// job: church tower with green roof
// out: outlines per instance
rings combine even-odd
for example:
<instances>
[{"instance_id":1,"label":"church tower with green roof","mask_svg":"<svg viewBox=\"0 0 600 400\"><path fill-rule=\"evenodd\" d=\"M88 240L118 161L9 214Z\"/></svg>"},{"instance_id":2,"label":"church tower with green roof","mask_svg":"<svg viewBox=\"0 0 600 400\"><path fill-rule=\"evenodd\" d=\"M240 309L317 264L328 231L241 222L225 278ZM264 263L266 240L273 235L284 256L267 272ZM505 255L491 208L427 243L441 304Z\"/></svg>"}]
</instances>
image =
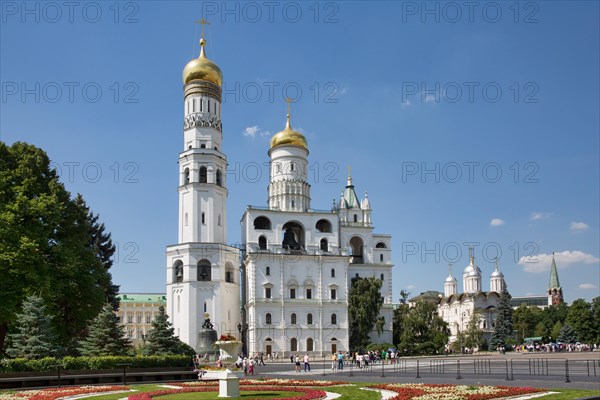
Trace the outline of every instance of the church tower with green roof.
<instances>
[{"instance_id":1,"label":"church tower with green roof","mask_svg":"<svg viewBox=\"0 0 600 400\"><path fill-rule=\"evenodd\" d=\"M548 305L556 305L560 304L564 302L562 289L560 285L555 258L553 252L551 267L549 284L548 289Z\"/></svg>"}]
</instances>

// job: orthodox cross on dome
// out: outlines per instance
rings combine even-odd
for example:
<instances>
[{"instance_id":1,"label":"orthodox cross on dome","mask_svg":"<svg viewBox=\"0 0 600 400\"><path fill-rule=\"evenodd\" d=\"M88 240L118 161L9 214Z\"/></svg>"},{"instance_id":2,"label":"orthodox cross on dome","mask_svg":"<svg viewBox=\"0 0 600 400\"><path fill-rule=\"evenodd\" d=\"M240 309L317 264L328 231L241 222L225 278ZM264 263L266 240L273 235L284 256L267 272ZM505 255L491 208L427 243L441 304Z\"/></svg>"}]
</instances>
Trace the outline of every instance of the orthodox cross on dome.
<instances>
[{"instance_id":1,"label":"orthodox cross on dome","mask_svg":"<svg viewBox=\"0 0 600 400\"><path fill-rule=\"evenodd\" d=\"M448 264L449 276L452 276L452 263L450 263Z\"/></svg>"},{"instance_id":2,"label":"orthodox cross on dome","mask_svg":"<svg viewBox=\"0 0 600 400\"><path fill-rule=\"evenodd\" d=\"M287 104L287 108L286 125L286 129L291 129L290 115L291 113L291 103L293 103L296 101L287 96L284 100Z\"/></svg>"},{"instance_id":3,"label":"orthodox cross on dome","mask_svg":"<svg viewBox=\"0 0 600 400\"><path fill-rule=\"evenodd\" d=\"M210 25L210 24L206 19L202 18L199 20L195 21L195 23L200 24L201 24L201 36L203 39L205 35L204 28L205 25Z\"/></svg>"},{"instance_id":4,"label":"orthodox cross on dome","mask_svg":"<svg viewBox=\"0 0 600 400\"><path fill-rule=\"evenodd\" d=\"M494 258L495 262L495 268L497 272L499 267L498 265L499 259L497 256Z\"/></svg>"},{"instance_id":5,"label":"orthodox cross on dome","mask_svg":"<svg viewBox=\"0 0 600 400\"><path fill-rule=\"evenodd\" d=\"M294 103L295 101L296 100L289 98L291 97L287 97L283 100L287 103L287 114L289 115L291 112L291 103Z\"/></svg>"}]
</instances>

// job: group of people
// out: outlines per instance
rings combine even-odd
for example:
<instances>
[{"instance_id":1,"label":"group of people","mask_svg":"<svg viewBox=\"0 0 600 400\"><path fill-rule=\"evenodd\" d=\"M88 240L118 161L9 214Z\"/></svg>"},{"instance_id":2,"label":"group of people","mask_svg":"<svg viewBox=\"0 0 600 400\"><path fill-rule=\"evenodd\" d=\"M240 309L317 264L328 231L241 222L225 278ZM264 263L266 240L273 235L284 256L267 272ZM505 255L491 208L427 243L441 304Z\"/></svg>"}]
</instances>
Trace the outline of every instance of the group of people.
<instances>
[{"instance_id":1,"label":"group of people","mask_svg":"<svg viewBox=\"0 0 600 400\"><path fill-rule=\"evenodd\" d=\"M333 353L330 358L331 362L331 370L343 370L344 364L351 363L360 369L363 368L367 368L371 363L380 362L395 364L398 357L397 351L392 349L388 351L382 350L348 353L350 352L342 353L344 352Z\"/></svg>"},{"instance_id":2,"label":"group of people","mask_svg":"<svg viewBox=\"0 0 600 400\"><path fill-rule=\"evenodd\" d=\"M575 352L590 351L594 351L598 350L598 345L596 344L591 345L583 343L568 344L562 343L546 343L546 344L534 342L521 345L515 347L515 351L520 352L555 352L562 351Z\"/></svg>"},{"instance_id":3,"label":"group of people","mask_svg":"<svg viewBox=\"0 0 600 400\"><path fill-rule=\"evenodd\" d=\"M263 353L257 353L252 357L243 357L239 353L235 365L237 367L243 370L245 375L254 375L254 370L255 366L265 366L266 364L264 360L264 356Z\"/></svg>"},{"instance_id":4,"label":"group of people","mask_svg":"<svg viewBox=\"0 0 600 400\"><path fill-rule=\"evenodd\" d=\"M301 363L303 363L304 367L304 372L310 372L310 359L308 353L303 356L296 354L291 353L293 354L290 354L290 359L291 363L295 365L295 371L297 372L301 372Z\"/></svg>"}]
</instances>

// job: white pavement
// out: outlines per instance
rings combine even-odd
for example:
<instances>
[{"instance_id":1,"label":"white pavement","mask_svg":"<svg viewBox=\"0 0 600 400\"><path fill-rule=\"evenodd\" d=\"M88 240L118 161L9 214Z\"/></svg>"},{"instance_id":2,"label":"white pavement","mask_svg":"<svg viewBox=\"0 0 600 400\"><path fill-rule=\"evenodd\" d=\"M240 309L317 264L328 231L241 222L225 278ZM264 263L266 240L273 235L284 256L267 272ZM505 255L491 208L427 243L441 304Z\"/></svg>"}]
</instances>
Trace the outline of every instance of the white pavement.
<instances>
[{"instance_id":1,"label":"white pavement","mask_svg":"<svg viewBox=\"0 0 600 400\"><path fill-rule=\"evenodd\" d=\"M361 388L362 390L375 391L380 393L381 395L381 400L387 400L397 396L397 393L392 391L382 389L366 388Z\"/></svg>"}]
</instances>

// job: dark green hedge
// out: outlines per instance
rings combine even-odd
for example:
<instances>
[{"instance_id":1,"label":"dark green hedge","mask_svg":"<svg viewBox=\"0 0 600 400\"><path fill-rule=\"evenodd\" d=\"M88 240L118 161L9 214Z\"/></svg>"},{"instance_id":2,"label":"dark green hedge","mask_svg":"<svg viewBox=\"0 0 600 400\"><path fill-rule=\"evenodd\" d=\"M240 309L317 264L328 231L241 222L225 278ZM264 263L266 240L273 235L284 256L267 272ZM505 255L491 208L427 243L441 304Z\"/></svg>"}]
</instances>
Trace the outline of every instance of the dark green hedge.
<instances>
[{"instance_id":1,"label":"dark green hedge","mask_svg":"<svg viewBox=\"0 0 600 400\"><path fill-rule=\"evenodd\" d=\"M57 363L63 365L65 370L86 370L111 369L122 368L116 364L131 364L130 368L149 368L172 367L188 367L191 361L189 356L173 355L166 355L162 356L112 356L90 357L65 357L61 359L50 357L34 360L28 360L23 358L11 359L4 359L0 360L0 372L6 373L19 372L51 371L55 371Z\"/></svg>"}]
</instances>

